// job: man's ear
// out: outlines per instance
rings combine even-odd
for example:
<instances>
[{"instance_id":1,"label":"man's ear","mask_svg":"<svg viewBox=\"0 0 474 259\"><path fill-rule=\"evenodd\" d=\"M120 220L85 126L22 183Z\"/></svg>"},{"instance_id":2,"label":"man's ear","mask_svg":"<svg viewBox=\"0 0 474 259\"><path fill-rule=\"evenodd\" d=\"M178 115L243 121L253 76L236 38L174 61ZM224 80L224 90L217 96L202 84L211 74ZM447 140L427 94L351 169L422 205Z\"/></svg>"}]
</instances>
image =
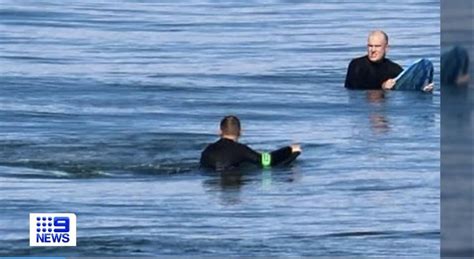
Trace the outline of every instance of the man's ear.
<instances>
[{"instance_id":1,"label":"man's ear","mask_svg":"<svg viewBox=\"0 0 474 259\"><path fill-rule=\"evenodd\" d=\"M218 130L218 135L221 136L223 135L223 133L221 129Z\"/></svg>"}]
</instances>

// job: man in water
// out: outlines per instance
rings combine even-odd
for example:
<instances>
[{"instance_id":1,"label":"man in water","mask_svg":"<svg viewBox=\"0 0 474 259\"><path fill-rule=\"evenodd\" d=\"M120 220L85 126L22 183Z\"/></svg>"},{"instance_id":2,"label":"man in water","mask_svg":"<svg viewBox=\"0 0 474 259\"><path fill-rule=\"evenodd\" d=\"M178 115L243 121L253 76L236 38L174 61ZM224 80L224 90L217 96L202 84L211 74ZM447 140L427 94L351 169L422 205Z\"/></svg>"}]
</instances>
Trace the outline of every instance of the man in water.
<instances>
[{"instance_id":1,"label":"man in water","mask_svg":"<svg viewBox=\"0 0 474 259\"><path fill-rule=\"evenodd\" d=\"M389 48L389 43L388 35L383 31L373 31L368 35L367 55L353 59L350 63L347 72L345 83L345 87L349 89L362 89L366 90L371 89L380 89L389 90L393 88L396 82L395 78L403 71L402 67L396 63L385 57ZM428 92L433 90L433 85L432 83L424 87L423 90Z\"/></svg>"},{"instance_id":2,"label":"man in water","mask_svg":"<svg viewBox=\"0 0 474 259\"><path fill-rule=\"evenodd\" d=\"M469 83L469 58L468 51L464 48L460 46L455 46L448 51L442 54L441 59L441 82L443 85L456 86L467 86Z\"/></svg>"},{"instance_id":3,"label":"man in water","mask_svg":"<svg viewBox=\"0 0 474 259\"><path fill-rule=\"evenodd\" d=\"M235 168L244 163L249 163L263 167L267 167L294 160L301 152L301 149L299 145L293 145L281 148L270 153L258 153L246 145L237 142L241 134L241 127L239 119L235 116L230 115L223 118L220 124L220 134L221 138L216 142L207 146L205 150L202 152L200 162L201 166L214 169L220 171Z\"/></svg>"}]
</instances>

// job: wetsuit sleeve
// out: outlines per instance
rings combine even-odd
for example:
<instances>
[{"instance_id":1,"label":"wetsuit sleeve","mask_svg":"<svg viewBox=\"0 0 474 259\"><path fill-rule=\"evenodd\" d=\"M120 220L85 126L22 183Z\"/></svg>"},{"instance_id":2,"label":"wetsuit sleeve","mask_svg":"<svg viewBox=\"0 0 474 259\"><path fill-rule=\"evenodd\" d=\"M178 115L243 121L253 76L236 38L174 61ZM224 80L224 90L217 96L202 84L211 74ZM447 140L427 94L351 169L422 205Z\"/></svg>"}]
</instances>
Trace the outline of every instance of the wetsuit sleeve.
<instances>
[{"instance_id":1,"label":"wetsuit sleeve","mask_svg":"<svg viewBox=\"0 0 474 259\"><path fill-rule=\"evenodd\" d=\"M292 158L293 154L291 147L287 146L271 152L270 155L271 159L270 164L272 166L280 164L289 160ZM262 155L262 158L264 158L264 155ZM262 160L262 166L264 161L263 162Z\"/></svg>"},{"instance_id":2,"label":"wetsuit sleeve","mask_svg":"<svg viewBox=\"0 0 474 259\"><path fill-rule=\"evenodd\" d=\"M357 66L355 60L352 60L349 65L347 71L345 82L345 88L351 89L355 89L358 87L360 87L361 83L359 78Z\"/></svg>"},{"instance_id":3,"label":"wetsuit sleeve","mask_svg":"<svg viewBox=\"0 0 474 259\"><path fill-rule=\"evenodd\" d=\"M241 155L242 155L244 161L247 162L257 165L261 165L261 154L255 151L249 147L245 145L242 145Z\"/></svg>"},{"instance_id":4,"label":"wetsuit sleeve","mask_svg":"<svg viewBox=\"0 0 474 259\"><path fill-rule=\"evenodd\" d=\"M291 147L287 146L273 151L269 153L260 153L255 151L247 146L244 145L244 149L243 154L245 161L262 167L267 167L282 164L293 161L300 153L298 152L293 153Z\"/></svg>"},{"instance_id":5,"label":"wetsuit sleeve","mask_svg":"<svg viewBox=\"0 0 474 259\"><path fill-rule=\"evenodd\" d=\"M204 167L215 168L215 165L212 161L210 153L208 148L206 148L201 154L200 163L200 167Z\"/></svg>"},{"instance_id":6,"label":"wetsuit sleeve","mask_svg":"<svg viewBox=\"0 0 474 259\"><path fill-rule=\"evenodd\" d=\"M403 69L399 64L395 63L394 64L394 65L392 69L392 73L393 73L391 77L392 79L398 76L403 70Z\"/></svg>"}]
</instances>

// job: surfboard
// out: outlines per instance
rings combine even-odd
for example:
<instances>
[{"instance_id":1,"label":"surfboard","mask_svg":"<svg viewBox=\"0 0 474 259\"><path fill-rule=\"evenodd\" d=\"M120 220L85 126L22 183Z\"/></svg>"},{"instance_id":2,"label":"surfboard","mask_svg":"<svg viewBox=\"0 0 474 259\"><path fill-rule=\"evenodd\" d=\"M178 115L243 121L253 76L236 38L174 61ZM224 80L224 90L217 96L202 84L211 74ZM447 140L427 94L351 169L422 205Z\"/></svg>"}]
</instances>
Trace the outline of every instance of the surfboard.
<instances>
[{"instance_id":1,"label":"surfboard","mask_svg":"<svg viewBox=\"0 0 474 259\"><path fill-rule=\"evenodd\" d=\"M433 78L434 70L432 62L427 59L420 59L416 61L406 69L401 72L395 79L396 83L393 89L396 90L401 90L422 91L425 86L433 82Z\"/></svg>"}]
</instances>

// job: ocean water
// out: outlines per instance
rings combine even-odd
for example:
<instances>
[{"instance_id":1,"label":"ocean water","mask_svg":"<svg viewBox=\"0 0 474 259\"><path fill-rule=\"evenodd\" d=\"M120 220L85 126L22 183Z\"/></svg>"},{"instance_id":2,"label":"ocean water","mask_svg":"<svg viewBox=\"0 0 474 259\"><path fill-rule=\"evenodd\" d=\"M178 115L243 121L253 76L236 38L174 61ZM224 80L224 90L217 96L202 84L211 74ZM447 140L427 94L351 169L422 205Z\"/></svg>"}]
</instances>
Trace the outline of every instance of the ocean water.
<instances>
[{"instance_id":1,"label":"ocean water","mask_svg":"<svg viewBox=\"0 0 474 259\"><path fill-rule=\"evenodd\" d=\"M439 80L440 32L440 2L427 0L381 1L189 1L184 2L164 1L21 1L1 0L0 13L0 256L38 255L89 256L211 255L226 256L400 256L432 258L440 255L440 102L439 85L434 93L346 91L343 86L347 65L352 58L364 55L367 35L370 30L381 27L389 34L391 47L388 57L404 66L422 57L432 60ZM238 175L222 176L201 171L198 164L201 149L216 140L219 120L228 113L241 117L244 130L241 141L258 150L269 150L293 143L301 143L304 152L291 167L245 171ZM29 248L28 214L34 212L68 212L77 214L77 248Z\"/></svg>"}]
</instances>

